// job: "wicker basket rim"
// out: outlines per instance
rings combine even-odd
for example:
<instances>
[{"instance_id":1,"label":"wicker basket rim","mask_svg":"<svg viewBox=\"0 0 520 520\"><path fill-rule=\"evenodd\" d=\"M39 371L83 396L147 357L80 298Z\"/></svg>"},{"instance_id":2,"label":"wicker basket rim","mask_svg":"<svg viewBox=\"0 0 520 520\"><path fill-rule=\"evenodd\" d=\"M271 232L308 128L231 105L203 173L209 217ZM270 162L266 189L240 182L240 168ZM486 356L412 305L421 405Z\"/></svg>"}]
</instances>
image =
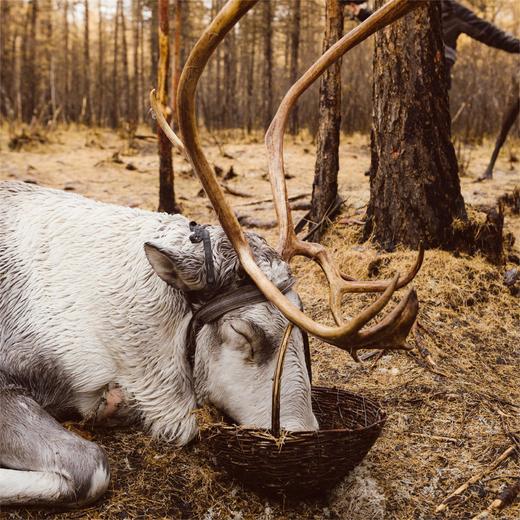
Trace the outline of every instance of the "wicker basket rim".
<instances>
[{"instance_id":1,"label":"wicker basket rim","mask_svg":"<svg viewBox=\"0 0 520 520\"><path fill-rule=\"evenodd\" d=\"M322 390L330 392L336 392L345 396L353 397L360 401L367 402L378 409L379 418L367 425L356 429L348 428L323 429L315 430L293 431L283 430L285 439L302 436L337 433L361 433L375 427L383 425L387 419L387 414L373 398L364 396L350 391L335 387L326 387L317 385L313 385L311 390ZM229 424L220 422L212 424L209 429L213 431L217 430L222 432L231 433L241 432L255 434L260 434L277 441L280 437L273 436L272 429L266 428L250 428L234 424Z\"/></svg>"}]
</instances>

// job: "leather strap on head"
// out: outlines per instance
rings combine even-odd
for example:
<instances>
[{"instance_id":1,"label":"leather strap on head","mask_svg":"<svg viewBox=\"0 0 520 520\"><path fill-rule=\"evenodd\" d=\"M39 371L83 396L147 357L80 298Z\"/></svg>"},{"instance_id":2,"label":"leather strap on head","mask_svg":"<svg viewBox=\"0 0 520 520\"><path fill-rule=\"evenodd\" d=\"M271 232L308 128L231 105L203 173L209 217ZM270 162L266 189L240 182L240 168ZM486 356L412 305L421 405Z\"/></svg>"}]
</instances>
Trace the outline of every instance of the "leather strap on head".
<instances>
[{"instance_id":1,"label":"leather strap on head","mask_svg":"<svg viewBox=\"0 0 520 520\"><path fill-rule=\"evenodd\" d=\"M187 355L190 365L193 371L196 346L196 338L201 329L204 325L215 321L231 311L241 308L247 305L251 305L267 301L262 292L255 285L244 285L221 295L216 296L194 312L188 327L188 334ZM311 378L311 372L309 342L306 331L302 331L304 339L305 357L307 368ZM280 291L285 294L291 289L294 284L294 279L288 279L278 285Z\"/></svg>"},{"instance_id":2,"label":"leather strap on head","mask_svg":"<svg viewBox=\"0 0 520 520\"><path fill-rule=\"evenodd\" d=\"M215 284L214 264L213 259L212 248L210 235L205 225L200 225L193 221L189 223L190 230L193 233L188 237L192 243L203 243L205 259L207 282L208 286L211 287Z\"/></svg>"}]
</instances>

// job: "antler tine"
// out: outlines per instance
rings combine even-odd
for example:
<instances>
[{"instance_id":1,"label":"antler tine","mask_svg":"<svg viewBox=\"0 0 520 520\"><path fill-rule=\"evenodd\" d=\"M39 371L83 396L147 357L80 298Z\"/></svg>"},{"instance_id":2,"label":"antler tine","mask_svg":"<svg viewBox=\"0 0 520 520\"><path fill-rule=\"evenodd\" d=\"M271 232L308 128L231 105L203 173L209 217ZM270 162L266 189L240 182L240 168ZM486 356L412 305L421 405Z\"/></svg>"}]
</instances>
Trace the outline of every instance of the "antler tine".
<instances>
[{"instance_id":1,"label":"antler tine","mask_svg":"<svg viewBox=\"0 0 520 520\"><path fill-rule=\"evenodd\" d=\"M243 231L234 213L228 204L213 171L203 153L198 133L195 112L195 97L198 81L212 53L225 36L244 14L256 4L259 0L229 0L207 28L192 50L184 67L178 87L177 110L182 139L186 153L206 192L216 212L220 222L235 250L243 268L270 302L276 305L289 321L325 342L335 345L352 353L361 345L375 345L382 340L386 345L392 342L392 337L405 338L414 320L417 310L408 296L383 321L373 327L362 331L359 330L386 305L398 285L397 276L382 289L378 287L373 290L384 291L381 297L352 322L333 327L315 322L287 299L257 265ZM376 30L393 21L411 9L411 0L391 0L390 5L384 8L385 17L376 16L376 25L372 22L358 27L358 42ZM341 274L328 260L326 250L319 244L303 244L293 241L295 252L290 255L299 254L321 259L322 266L328 277L338 281L343 279ZM294 233L288 212L284 212L283 198L286 192L285 183L280 183L280 194L274 193L279 221L289 223L287 233ZM172 142L174 136L163 128ZM164 120L157 113L159 124ZM282 137L285 124L282 120ZM412 316L407 320L402 316ZM356 43L350 42L350 47Z\"/></svg>"},{"instance_id":2,"label":"antler tine","mask_svg":"<svg viewBox=\"0 0 520 520\"><path fill-rule=\"evenodd\" d=\"M156 117L158 123L164 133L173 145L189 160L186 150L183 143L170 126L167 122L163 114L163 111L156 97L156 93L155 89L152 89L149 94L149 98L152 109Z\"/></svg>"}]
</instances>

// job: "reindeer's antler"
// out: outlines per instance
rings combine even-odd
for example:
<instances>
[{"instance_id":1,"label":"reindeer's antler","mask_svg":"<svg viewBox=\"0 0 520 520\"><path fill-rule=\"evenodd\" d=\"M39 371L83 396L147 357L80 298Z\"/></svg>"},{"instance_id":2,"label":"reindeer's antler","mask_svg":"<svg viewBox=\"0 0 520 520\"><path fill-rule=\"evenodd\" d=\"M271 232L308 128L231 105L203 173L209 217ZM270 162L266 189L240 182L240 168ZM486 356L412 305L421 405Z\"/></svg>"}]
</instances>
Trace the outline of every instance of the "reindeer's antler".
<instances>
[{"instance_id":1,"label":"reindeer's antler","mask_svg":"<svg viewBox=\"0 0 520 520\"><path fill-rule=\"evenodd\" d=\"M330 283L330 301L333 314L337 326L333 327L315 322L289 301L266 276L257 265L239 222L225 199L223 192L202 150L198 134L195 113L195 95L197 83L212 53L227 33L258 0L229 0L207 28L193 49L184 67L180 80L177 99L178 118L185 149L217 214L219 221L236 251L243 268L264 294L291 322L322 340L348 351L357 359L356 350L365 347L397 349L403 348L403 343L417 315L418 305L415 291L411 289L395 308L377 324L367 329L360 330L385 307L395 290L407 284L415 275L420 267L423 257L422 246L416 264L407 276L400 281L397 274L392 280L364 282L356 281L341 273L331 261L325 248L321 244L301 242L295 235L288 202L283 167L283 135L288 114L298 98L321 74L325 69L350 49L378 30L393 22L426 0L392 0L381 9L331 47L291 88L285 97L266 135L266 144L268 149L270 177L280 230L279 252L286 261L296 255L303 255L318 261ZM340 310L342 295L348 292L383 292L381 296L361 313L349 322L344 323ZM173 142L172 133L162 114L157 112L158 122Z\"/></svg>"}]
</instances>

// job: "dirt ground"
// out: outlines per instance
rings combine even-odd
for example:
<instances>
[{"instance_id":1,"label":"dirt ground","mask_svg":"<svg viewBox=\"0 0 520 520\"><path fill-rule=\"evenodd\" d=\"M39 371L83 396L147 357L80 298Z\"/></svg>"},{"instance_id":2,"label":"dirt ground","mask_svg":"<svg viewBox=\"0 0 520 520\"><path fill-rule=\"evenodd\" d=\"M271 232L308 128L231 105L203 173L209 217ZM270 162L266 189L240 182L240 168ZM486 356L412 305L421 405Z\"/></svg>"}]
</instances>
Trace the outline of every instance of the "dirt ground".
<instances>
[{"instance_id":1,"label":"dirt ground","mask_svg":"<svg viewBox=\"0 0 520 520\"><path fill-rule=\"evenodd\" d=\"M516 237L516 245L506 266L495 267L481 258L428 250L423 267L414 283L420 300L419 333L409 339L414 348L410 353L394 353L356 365L343 351L311 342L315 383L344 388L379 399L389 416L385 430L363 463L326 497L304 501L268 499L244 489L214 466L203 441L179 451L138 431L97 429L87 433L107 450L113 471L110 492L97 504L81 511L7 510L0 513L0 518L68 518L109 519L143 518L266 519L398 519L471 518L487 507L502 491L520 478L520 460L517 452L467 490L441 514L435 514L435 507L460 485L491 463L520 436L520 300L503 284L504 271L516 267L513 255L520 255L520 216L506 212L505 228ZM18 151L9 151L7 128L0 129L0 180L17 179L71 191L102 201L155 210L158 190L156 144L153 139L138 139L132 147L117 133L102 130L71 129L53 132L47 144L30 143ZM386 277L413 264L414 252L402 249L388 255L369 243L360 243L357 221L362 218L368 198L368 178L363 175L369 165L368 136L344 136L340 154L340 194L345 198L344 212L325 237L342 266L355 277ZM244 196L227 195L238 215L268 227L275 217L271 203L250 204L271 197L262 140L218 136L219 147L213 137L205 138L209 159L227 174L231 166L237 175L221 182ZM520 142L505 147L497 163L494 180L475 184L475 180L484 170L491 151L491 143L463 147L458 151L463 166L462 189L466 203L476 206L494 204L497 198L520 184ZM306 195L298 201L309 201L314 167L314 145L304 137L286 143L289 195ZM215 222L214 213L185 161L176 155L176 193L184 214L201 223ZM293 262L300 292L308 310L315 318L328 319L324 281L315 268L299 260ZM520 518L520 504L518 500L491 518ZM355 315L372 297L363 295L348 300L348 312ZM253 229L275 243L276 228ZM295 220L306 211L297 210Z\"/></svg>"}]
</instances>

